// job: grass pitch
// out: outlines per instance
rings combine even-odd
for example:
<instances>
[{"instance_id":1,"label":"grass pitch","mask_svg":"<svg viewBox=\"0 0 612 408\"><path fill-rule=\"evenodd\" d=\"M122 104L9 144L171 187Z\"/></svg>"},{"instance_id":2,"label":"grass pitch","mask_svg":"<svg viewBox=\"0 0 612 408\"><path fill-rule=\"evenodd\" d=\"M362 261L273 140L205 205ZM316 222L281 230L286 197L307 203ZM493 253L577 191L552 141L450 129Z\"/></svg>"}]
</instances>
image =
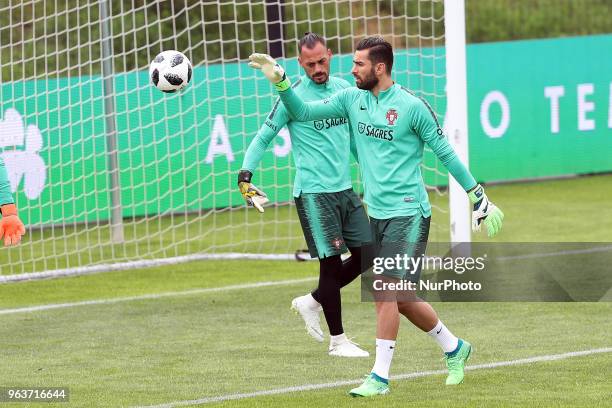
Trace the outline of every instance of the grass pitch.
<instances>
[{"instance_id":1,"label":"grass pitch","mask_svg":"<svg viewBox=\"0 0 612 408\"><path fill-rule=\"evenodd\" d=\"M1 333L0 361L4 362L0 377L1 385L68 386L71 393L70 407L150 405L290 387L358 379L370 370L374 359L343 359L327 357L325 344L315 343L304 331L302 322L288 310L290 299L311 289L314 282L193 294L0 315ZM610 346L609 325L611 303L441 303L434 305L444 321L457 334L470 340L477 349L469 364L477 364L606 347ZM587 406L604 405L610 388L606 377L612 367L611 352L591 356L469 372L464 385L451 389L445 387L443 374L392 383L392 395L375 402L389 406L411 406L538 405ZM28 305L124 297L129 294L154 293L271 279L270 274L244 270L243 262L233 261L204 272L191 269L145 273L118 273L2 286L2 310ZM402 374L444 368L440 350L430 339L406 321L402 323L391 374ZM345 394L351 385L335 388L221 402L222 406L329 406L368 405L372 402L354 401ZM373 354L375 325L373 305L359 302L359 282L355 282L343 292L345 330ZM274 267L275 280L314 276L309 263L290 268ZM128 275L135 275L127 284L123 278Z\"/></svg>"},{"instance_id":2,"label":"grass pitch","mask_svg":"<svg viewBox=\"0 0 612 408\"><path fill-rule=\"evenodd\" d=\"M70 387L70 403L56 406L105 407L154 405L278 389L285 390L277 395L214 402L218 406L280 407L295 406L443 406L607 406L610 398L609 374L612 370L612 352L560 360L469 371L464 384L451 388L444 386L444 375L439 374L392 382L392 394L373 400L356 400L345 395L351 385L291 393L287 388L360 379L373 365L375 326L373 304L360 302L358 281L343 290L343 310L346 333L373 354L368 359L342 359L328 357L325 344L316 343L306 335L301 321L288 310L291 299L314 288L318 263L231 261L213 261L53 280L0 285L0 386ZM612 303L436 303L434 307L450 329L476 346L470 365L612 347L609 330ZM488 194L505 210L507 223L500 239L515 241L612 241L612 211L606 203L612 190L612 177L606 176L551 182L491 187ZM444 369L440 351L434 341L403 320L391 372L395 375ZM67 305L53 310L12 311L8 309L108 299L107 303ZM259 287L228 288L215 291L187 291L305 278L314 280ZM568 190L582 198L578 209L567 205ZM148 298L124 299L147 294ZM17 407L33 404L13 404Z\"/></svg>"}]
</instances>

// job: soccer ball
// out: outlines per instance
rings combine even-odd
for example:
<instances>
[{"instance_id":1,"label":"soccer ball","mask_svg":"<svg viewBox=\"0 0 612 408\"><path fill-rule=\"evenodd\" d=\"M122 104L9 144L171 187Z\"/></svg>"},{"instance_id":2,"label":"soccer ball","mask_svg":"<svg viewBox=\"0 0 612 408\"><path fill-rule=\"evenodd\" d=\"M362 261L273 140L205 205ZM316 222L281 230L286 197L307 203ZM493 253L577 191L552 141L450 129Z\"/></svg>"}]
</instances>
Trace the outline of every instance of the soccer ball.
<instances>
[{"instance_id":1,"label":"soccer ball","mask_svg":"<svg viewBox=\"0 0 612 408\"><path fill-rule=\"evenodd\" d=\"M157 55L150 65L149 72L150 79L155 87L163 92L172 93L185 87L190 82L192 75L192 65L188 58L182 53L178 51L173 50L169 51L164 51Z\"/></svg>"}]
</instances>

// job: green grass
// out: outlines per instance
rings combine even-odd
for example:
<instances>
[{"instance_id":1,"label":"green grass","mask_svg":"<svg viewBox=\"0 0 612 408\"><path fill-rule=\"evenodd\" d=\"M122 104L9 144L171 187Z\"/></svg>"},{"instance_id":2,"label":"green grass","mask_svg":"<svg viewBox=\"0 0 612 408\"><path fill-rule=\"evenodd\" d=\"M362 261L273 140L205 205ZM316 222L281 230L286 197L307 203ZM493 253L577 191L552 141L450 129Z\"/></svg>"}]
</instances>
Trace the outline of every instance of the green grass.
<instances>
[{"instance_id":1,"label":"green grass","mask_svg":"<svg viewBox=\"0 0 612 408\"><path fill-rule=\"evenodd\" d=\"M485 406L489 407L524 406L532 407L541 406L560 406L589 407L604 406L609 403L604 388L607 380L605 372L612 366L612 356L606 354L553 362L543 362L538 364L482 370L470 372L467 382L458 387L446 387L442 385L444 379L442 375L392 383L391 394L373 401L369 399L356 399L338 396L349 387L320 390L315 392L304 392L221 403L210 405L217 407L247 407L330 406L331 401L334 407L369 407L373 406L390 407L464 407ZM563 372L552 382L551 378L555 372ZM574 391L580 389L579 394Z\"/></svg>"},{"instance_id":2,"label":"green grass","mask_svg":"<svg viewBox=\"0 0 612 408\"><path fill-rule=\"evenodd\" d=\"M0 274L9 274L66 268L92 264L151 258L170 257L202 252L237 252L290 253L305 246L301 230L293 206L269 207L263 215L243 209L226 210L202 215L159 217L148 220L143 219L125 223L126 244L112 245L108 226L81 226L52 230L35 231L26 236L21 246L0 251ZM612 174L564 180L493 186L487 188L488 196L505 212L504 230L493 242L612 242L612 208L609 204L609 193L612 189ZM449 241L448 216L448 196L430 192L433 209L430 242ZM484 233L472 236L475 241L489 241Z\"/></svg>"},{"instance_id":3,"label":"green grass","mask_svg":"<svg viewBox=\"0 0 612 408\"><path fill-rule=\"evenodd\" d=\"M300 321L287 310L291 298L310 290L312 284L298 284L59 309L32 313L1 315L0 356L4 368L0 373L0 385L69 386L71 391L71 406L124 406L158 403L332 381L358 379L371 368L372 359L345 360L327 357L324 346L307 338ZM610 346L608 328L612 306L608 303L487 303L439 303L435 307L448 326L476 346L473 364ZM557 362L539 363L524 367L477 371L469 374L466 385L452 392L442 385L443 376L433 376L411 381L396 382L389 402L391 406L407 401L426 401L434 395L449 403L477 403L485 398L495 404L504 404L511 395L524 390L541 391L538 401L558 401L565 406L588 405L604 393L607 383L599 371L612 363L609 354ZM112 273L103 275L65 279L60 287L53 281L20 284L22 291L2 293L3 308L40 303L39 294L46 300L65 301L115 297L127 294L122 279L130 274ZM396 374L443 368L439 349L428 337L404 321L391 373ZM373 304L359 302L359 283L354 283L343 293L346 331L372 353L375 327ZM140 284L147 282L148 293L161 293L180 287L183 277L190 285L206 287L217 277L227 275L223 283L241 283L241 264L235 263L206 277L198 277L189 270L152 274ZM336 389L255 399L224 405L266 405L286 406L323 404L348 405L345 386ZM281 279L313 275L302 271L276 269L274 278ZM261 276L253 270L249 277L254 280L268 280L271 272L266 268ZM529 406L529 397L523 395L518 402ZM135 287L133 293L143 293L143 287ZM101 276L105 276L106 284L99 286ZM83 296L81 289L90 290ZM575 387L583 383L589 387Z\"/></svg>"},{"instance_id":4,"label":"green grass","mask_svg":"<svg viewBox=\"0 0 612 408\"><path fill-rule=\"evenodd\" d=\"M98 274L61 279L29 281L6 284L0 284L0 308L11 308L52 303L73 302L94 299L102 299L135 296L146 294L189 290L195 288L207 288L267 281L316 277L318 262L312 262L242 261L214 261L183 263L169 267L162 267Z\"/></svg>"},{"instance_id":5,"label":"green grass","mask_svg":"<svg viewBox=\"0 0 612 408\"><path fill-rule=\"evenodd\" d=\"M503 229L493 242L612 242L612 206L610 206L610 193L612 189L612 174L559 180L487 186L486 191L489 198L502 209L505 215ZM491 241L483 234L472 234L473 241ZM447 239L448 234L441 232L442 241ZM439 214L434 213L432 220Z\"/></svg>"},{"instance_id":6,"label":"green grass","mask_svg":"<svg viewBox=\"0 0 612 408\"><path fill-rule=\"evenodd\" d=\"M0 309L166 293L266 281L313 278L313 282L211 292L65 308L26 313L0 314L0 386L69 386L72 402L58 406L90 407L95 406L114 407L153 404L304 385L359 379L370 370L374 359L336 359L326 356L326 344L315 343L307 336L300 321L287 309L292 298L310 290L315 284L317 262L209 261L130 271L0 285ZM428 406L606 406L610 395L608 374L612 368L611 352L563 360L468 372L465 384L454 388L444 387L442 375L392 382L392 394L374 401L349 399L345 387L252 398L215 404L222 406ZM443 321L457 334L470 340L476 349L470 365L612 346L608 330L612 303L435 303L435 307ZM507 222L500 241L610 241L612 218L605 191L612 191L612 176L601 176L560 181L490 187L488 193L505 211ZM392 375L444 368L440 351L429 337L403 321L392 368ZM346 332L373 354L375 329L373 304L361 302L357 281L343 291L343 311ZM217 243L230 238L220 231ZM568 204L568 197L576 197L575 206Z\"/></svg>"}]
</instances>

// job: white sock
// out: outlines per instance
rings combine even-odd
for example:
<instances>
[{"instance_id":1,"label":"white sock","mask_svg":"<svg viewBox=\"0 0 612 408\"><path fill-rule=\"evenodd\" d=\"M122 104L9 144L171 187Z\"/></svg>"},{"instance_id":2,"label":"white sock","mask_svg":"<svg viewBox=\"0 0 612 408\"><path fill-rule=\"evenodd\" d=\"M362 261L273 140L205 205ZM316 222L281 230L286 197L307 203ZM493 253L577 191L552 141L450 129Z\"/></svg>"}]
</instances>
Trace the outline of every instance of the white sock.
<instances>
[{"instance_id":1,"label":"white sock","mask_svg":"<svg viewBox=\"0 0 612 408\"><path fill-rule=\"evenodd\" d=\"M389 379L389 372L392 359L395 347L396 341L392 340L378 339L377 337L376 342L376 357L374 366L372 372L380 377L385 379Z\"/></svg>"},{"instance_id":2,"label":"white sock","mask_svg":"<svg viewBox=\"0 0 612 408\"><path fill-rule=\"evenodd\" d=\"M448 353L453 351L457 348L458 344L458 338L452 334L448 328L439 320L434 328L430 331L426 333L433 337L437 342L445 353Z\"/></svg>"},{"instance_id":3,"label":"white sock","mask_svg":"<svg viewBox=\"0 0 612 408\"><path fill-rule=\"evenodd\" d=\"M302 296L307 306L312 310L316 310L320 308L321 308L321 304L315 300L311 293L307 293L309 294Z\"/></svg>"},{"instance_id":4,"label":"white sock","mask_svg":"<svg viewBox=\"0 0 612 408\"><path fill-rule=\"evenodd\" d=\"M344 342L347 341L347 338L345 333L341 333L343 334L335 335L330 335L330 345L336 345Z\"/></svg>"}]
</instances>

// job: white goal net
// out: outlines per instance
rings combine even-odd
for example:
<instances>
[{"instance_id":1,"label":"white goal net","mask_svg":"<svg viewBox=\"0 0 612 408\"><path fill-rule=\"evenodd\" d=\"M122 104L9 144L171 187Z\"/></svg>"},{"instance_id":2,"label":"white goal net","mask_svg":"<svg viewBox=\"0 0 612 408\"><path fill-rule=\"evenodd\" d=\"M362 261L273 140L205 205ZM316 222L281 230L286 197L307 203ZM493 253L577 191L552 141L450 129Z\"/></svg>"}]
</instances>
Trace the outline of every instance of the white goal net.
<instances>
[{"instance_id":1,"label":"white goal net","mask_svg":"<svg viewBox=\"0 0 612 408\"><path fill-rule=\"evenodd\" d=\"M245 152L276 98L266 80L248 67L245 62L251 52L267 52L281 58L292 78L302 73L297 61L297 42L306 31L322 34L333 52L332 74L354 82L350 74L354 44L365 35L381 34L395 46L394 79L427 99L443 120L445 108L444 2L433 0L371 1L292 0L208 1L191 0L147 1L8 0L0 2L0 157L5 161L16 202L28 232L21 246L0 251L0 274L6 275L63 270L79 270L146 260L177 260L228 254L290 254L305 246L291 197L294 169L288 130L283 130L269 148L253 180L269 194L272 202L263 215L246 209L236 187L236 176ZM172 49L185 53L194 64L192 83L179 94L163 94L151 86L147 71L150 62L160 51ZM423 172L435 210L431 239L448 240L448 178L437 160L427 154ZM356 189L360 190L357 167L353 166Z\"/></svg>"}]
</instances>

